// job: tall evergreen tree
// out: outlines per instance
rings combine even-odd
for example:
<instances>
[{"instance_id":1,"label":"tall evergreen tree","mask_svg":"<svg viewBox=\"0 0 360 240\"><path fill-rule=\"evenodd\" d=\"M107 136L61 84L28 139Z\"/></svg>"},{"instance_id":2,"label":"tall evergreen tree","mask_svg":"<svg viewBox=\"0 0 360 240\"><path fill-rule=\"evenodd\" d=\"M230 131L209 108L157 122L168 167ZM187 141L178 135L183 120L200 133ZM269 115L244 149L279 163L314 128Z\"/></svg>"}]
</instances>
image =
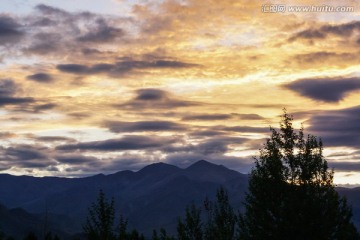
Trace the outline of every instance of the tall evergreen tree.
<instances>
[{"instance_id":1,"label":"tall evergreen tree","mask_svg":"<svg viewBox=\"0 0 360 240\"><path fill-rule=\"evenodd\" d=\"M181 240L202 240L203 238L203 234L201 218L201 209L197 208L193 202L191 206L186 208L185 219L184 221L180 219L178 221L177 231L178 233L178 239Z\"/></svg>"},{"instance_id":2,"label":"tall evergreen tree","mask_svg":"<svg viewBox=\"0 0 360 240\"><path fill-rule=\"evenodd\" d=\"M126 240L145 240L144 236L142 234L138 234L140 233L135 229L133 230L129 233L127 233Z\"/></svg>"},{"instance_id":3,"label":"tall evergreen tree","mask_svg":"<svg viewBox=\"0 0 360 240\"><path fill-rule=\"evenodd\" d=\"M127 224L128 222L121 214L120 217L118 228L118 240L127 240Z\"/></svg>"},{"instance_id":4,"label":"tall evergreen tree","mask_svg":"<svg viewBox=\"0 0 360 240\"><path fill-rule=\"evenodd\" d=\"M230 240L234 239L235 231L235 227L237 219L236 215L232 207L229 202L227 191L222 187L220 187L217 192L216 197L216 201L213 203L206 201L205 203L205 207L208 212L208 221L205 230L205 239L210 240L219 240L217 239L226 240Z\"/></svg>"},{"instance_id":5,"label":"tall evergreen tree","mask_svg":"<svg viewBox=\"0 0 360 240\"><path fill-rule=\"evenodd\" d=\"M24 240L37 240L38 239L35 233L34 232L30 232L25 236Z\"/></svg>"},{"instance_id":6,"label":"tall evergreen tree","mask_svg":"<svg viewBox=\"0 0 360 240\"><path fill-rule=\"evenodd\" d=\"M114 226L115 213L114 204L114 199L108 200L105 195L103 191L101 190L98 197L97 202L92 204L91 208L89 208L89 215L83 228L83 229L89 240L111 240L115 239L113 226Z\"/></svg>"},{"instance_id":7,"label":"tall evergreen tree","mask_svg":"<svg viewBox=\"0 0 360 240\"><path fill-rule=\"evenodd\" d=\"M280 130L271 129L272 134L260 152L260 157L255 159L255 165L250 176L248 193L245 202L245 213L240 217L239 226L239 239L256 239L279 240L285 239L306 240L318 240L327 239L336 240L359 239L358 233L351 221L352 212L345 199L339 196L334 187L333 180L333 171L329 170L327 162L324 157L322 141L311 135L304 137L303 128L296 132L292 125L293 118L285 112L280 125Z\"/></svg>"},{"instance_id":8,"label":"tall evergreen tree","mask_svg":"<svg viewBox=\"0 0 360 240\"><path fill-rule=\"evenodd\" d=\"M154 228L151 240L160 240L158 236L157 232Z\"/></svg>"}]
</instances>

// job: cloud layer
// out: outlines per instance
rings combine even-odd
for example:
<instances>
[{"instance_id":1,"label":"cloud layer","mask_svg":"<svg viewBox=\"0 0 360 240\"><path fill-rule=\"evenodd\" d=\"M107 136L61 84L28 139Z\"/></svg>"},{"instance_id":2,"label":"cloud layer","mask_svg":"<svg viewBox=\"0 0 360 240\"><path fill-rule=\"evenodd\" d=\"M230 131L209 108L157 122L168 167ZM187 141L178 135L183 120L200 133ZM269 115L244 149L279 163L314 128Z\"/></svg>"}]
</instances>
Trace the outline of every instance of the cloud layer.
<instances>
[{"instance_id":1,"label":"cloud layer","mask_svg":"<svg viewBox=\"0 0 360 240\"><path fill-rule=\"evenodd\" d=\"M102 9L112 9L108 14L102 13L91 4L74 9L59 2L56 7L28 0L30 8L22 6L15 12L0 12L0 117L2 124L0 135L0 168L3 172L15 174L78 176L129 169L136 170L150 163L161 161L184 166L200 159L210 160L246 173L251 169L253 159L269 134L269 126L277 127L282 108L286 107L289 113L296 113L294 125L299 129L301 121L313 133L323 138L329 152L349 152L349 158L330 156L330 160L345 173L359 156L354 149L358 148L359 94L360 83L358 65L360 24L355 13L314 13L316 18L304 13L261 14L262 2L249 0L233 1L196 0L142 1L101 1ZM354 1L346 0L342 4L352 6ZM291 0L288 4L298 4Z\"/></svg>"},{"instance_id":2,"label":"cloud layer","mask_svg":"<svg viewBox=\"0 0 360 240\"><path fill-rule=\"evenodd\" d=\"M297 92L301 95L315 100L329 102L337 102L343 100L349 92L354 92L360 90L360 78L313 78L311 79L300 79L285 85L285 87L293 91Z\"/></svg>"}]
</instances>

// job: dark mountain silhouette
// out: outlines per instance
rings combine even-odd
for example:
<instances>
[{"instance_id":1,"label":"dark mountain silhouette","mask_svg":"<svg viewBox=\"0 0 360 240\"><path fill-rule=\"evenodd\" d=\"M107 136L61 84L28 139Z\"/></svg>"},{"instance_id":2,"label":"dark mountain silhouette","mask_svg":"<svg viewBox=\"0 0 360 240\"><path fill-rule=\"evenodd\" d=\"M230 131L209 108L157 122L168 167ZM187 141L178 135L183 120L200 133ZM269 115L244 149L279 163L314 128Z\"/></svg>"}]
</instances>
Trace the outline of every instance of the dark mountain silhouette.
<instances>
[{"instance_id":1,"label":"dark mountain silhouette","mask_svg":"<svg viewBox=\"0 0 360 240\"><path fill-rule=\"evenodd\" d=\"M9 236L11 236L17 239L22 239L26 235L31 232L35 233L37 236L42 237L48 232L51 232L65 239L71 237L70 235L65 233L62 229L70 228L72 221L69 217L46 213L44 214L31 214L21 208L9 209L2 205L0 205L0 224L1 230Z\"/></svg>"},{"instance_id":2,"label":"dark mountain silhouette","mask_svg":"<svg viewBox=\"0 0 360 240\"><path fill-rule=\"evenodd\" d=\"M73 179L65 178L47 177L41 178L22 176L0 175L0 202L8 208L15 208L20 207L33 214L43 214L46 210L51 213L69 217L74 222L70 227L64 226L64 232L71 234L79 232L88 212L88 208L96 199L101 188L109 197L115 197L116 209L129 219L129 226L149 235L154 228L164 227L174 233L178 217L183 215L185 207L193 201L200 206L206 197L213 198L218 187L222 185L228 188L235 205L240 206L240 202L247 187L247 176L219 165L214 164L201 160L185 169L163 163L151 164L136 172L128 171L122 171L106 176L101 174L90 177Z\"/></svg>"},{"instance_id":3,"label":"dark mountain silhouette","mask_svg":"<svg viewBox=\"0 0 360 240\"><path fill-rule=\"evenodd\" d=\"M27 221L15 214L15 219L25 226L30 226L43 218L47 210L54 227L61 231L62 235L72 235L81 231L90 206L97 198L100 189L102 189L108 197L114 197L116 205L117 215L121 214L129 219L129 228L135 228L146 235L150 235L153 229L166 228L168 232L172 233L176 231L177 217L183 216L185 207L192 202L198 205L202 205L205 198L214 199L217 190L222 184L228 191L231 202L234 207L240 210L248 182L248 176L222 166L214 164L201 160L184 169L164 163L151 164L136 172L130 171L122 171L108 175L101 174L89 177L72 179L68 178L47 177L41 178L25 176L13 176L5 174L0 175L0 203L4 205L0 216L8 216L9 209L20 208L27 212L31 221ZM346 195L353 206L355 215L354 219L355 223L359 223L360 209L360 189L339 189L340 193Z\"/></svg>"}]
</instances>

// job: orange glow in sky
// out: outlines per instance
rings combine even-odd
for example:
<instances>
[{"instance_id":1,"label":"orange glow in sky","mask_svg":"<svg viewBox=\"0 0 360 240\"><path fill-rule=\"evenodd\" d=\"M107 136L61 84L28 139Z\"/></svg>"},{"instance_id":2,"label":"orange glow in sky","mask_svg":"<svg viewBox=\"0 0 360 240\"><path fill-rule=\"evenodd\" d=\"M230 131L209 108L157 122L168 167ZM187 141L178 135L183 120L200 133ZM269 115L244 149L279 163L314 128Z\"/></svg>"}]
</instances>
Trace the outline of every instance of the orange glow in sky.
<instances>
[{"instance_id":1,"label":"orange glow in sky","mask_svg":"<svg viewBox=\"0 0 360 240\"><path fill-rule=\"evenodd\" d=\"M269 134L269 125L277 127L283 107L294 116L296 128L303 123L306 132L322 137L330 166L335 168L335 184L359 184L360 132L360 74L359 70L360 48L360 3L352 0L337 1L323 0L284 1L243 0L239 1L191 0L138 1L120 0L69 1L5 0L0 3L0 116L2 127L0 134L0 169L2 173L17 174L67 176L71 177L114 172L125 169L136 170L148 164L161 161L180 166L185 166L203 158L247 174L253 165L253 159ZM324 10L320 6L330 6Z\"/></svg>"}]
</instances>

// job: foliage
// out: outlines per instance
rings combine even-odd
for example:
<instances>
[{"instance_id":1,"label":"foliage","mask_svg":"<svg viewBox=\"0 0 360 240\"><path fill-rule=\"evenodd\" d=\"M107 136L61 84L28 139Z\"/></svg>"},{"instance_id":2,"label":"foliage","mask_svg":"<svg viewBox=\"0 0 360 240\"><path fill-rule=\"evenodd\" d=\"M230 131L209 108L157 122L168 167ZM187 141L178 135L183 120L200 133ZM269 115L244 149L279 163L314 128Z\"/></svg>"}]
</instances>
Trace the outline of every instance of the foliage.
<instances>
[{"instance_id":1,"label":"foliage","mask_svg":"<svg viewBox=\"0 0 360 240\"><path fill-rule=\"evenodd\" d=\"M328 169L327 162L324 158L322 141L311 135L304 137L303 128L296 132L292 125L293 118L285 112L280 125L280 130L271 129L272 134L260 152L260 157L255 160L255 166L251 173L248 192L245 202L245 213L241 217L239 223L239 239L274 239L278 240L285 239L314 239L318 240L325 239L358 239L357 231L351 221L352 212L345 199L340 197L335 190L333 182L333 171Z\"/></svg>"},{"instance_id":2,"label":"foliage","mask_svg":"<svg viewBox=\"0 0 360 240\"><path fill-rule=\"evenodd\" d=\"M97 202L92 204L91 208L89 208L89 215L83 228L83 229L89 240L111 240L115 239L113 228L114 224L115 217L114 200L112 199L109 201L106 197L103 191L101 190L98 197Z\"/></svg>"},{"instance_id":3,"label":"foliage","mask_svg":"<svg viewBox=\"0 0 360 240\"><path fill-rule=\"evenodd\" d=\"M84 232L88 240L144 240L144 236L136 230L129 232L127 230L127 225L128 221L120 214L119 223L116 229L115 225L115 214L114 199L108 200L106 197L104 191L100 190L98 198L96 202L92 204L91 208L89 208L89 216L87 217L85 225L83 227Z\"/></svg>"},{"instance_id":4,"label":"foliage","mask_svg":"<svg viewBox=\"0 0 360 240\"><path fill-rule=\"evenodd\" d=\"M203 238L203 234L201 218L201 209L196 207L194 203L192 203L191 206L186 208L185 220L184 221L180 219L178 221L177 231L178 233L178 239L181 240L202 240Z\"/></svg>"},{"instance_id":5,"label":"foliage","mask_svg":"<svg viewBox=\"0 0 360 240\"><path fill-rule=\"evenodd\" d=\"M166 230L164 228L160 228L160 233L159 237L158 234L156 230L153 230L153 234L151 239L154 240L174 240L175 238L171 236L168 236Z\"/></svg>"},{"instance_id":6,"label":"foliage","mask_svg":"<svg viewBox=\"0 0 360 240\"><path fill-rule=\"evenodd\" d=\"M216 240L220 239L225 240L230 240L234 239L235 235L235 230L237 219L236 215L232 207L229 202L229 198L226 190L222 187L220 187L217 192L216 197L216 201L213 202L206 199L204 203L205 210L206 212L206 216L202 217L201 213L201 209L198 208L193 204L189 207L186 208L185 220L179 219L177 228L178 238L180 240L200 240L204 239L209 240ZM204 224L202 221L203 218L205 218Z\"/></svg>"},{"instance_id":7,"label":"foliage","mask_svg":"<svg viewBox=\"0 0 360 240\"><path fill-rule=\"evenodd\" d=\"M127 226L128 222L121 214L120 217L118 228L118 239L121 240L126 240L127 238Z\"/></svg>"},{"instance_id":8,"label":"foliage","mask_svg":"<svg viewBox=\"0 0 360 240\"><path fill-rule=\"evenodd\" d=\"M205 231L205 239L212 240L222 239L223 240L233 240L235 231L235 227L237 220L236 215L232 207L229 202L227 191L222 187L220 187L217 192L216 197L216 202L212 203L205 203L206 209L209 213L207 225Z\"/></svg>"},{"instance_id":9,"label":"foliage","mask_svg":"<svg viewBox=\"0 0 360 240\"><path fill-rule=\"evenodd\" d=\"M56 233L54 236L53 236L51 232L48 232L45 236L45 238L43 239L48 240L59 240L59 238Z\"/></svg>"},{"instance_id":10,"label":"foliage","mask_svg":"<svg viewBox=\"0 0 360 240\"><path fill-rule=\"evenodd\" d=\"M126 238L124 239L129 240L145 240L144 236L141 233L140 235L138 231L134 229L134 231L133 229L130 233L126 233Z\"/></svg>"},{"instance_id":11,"label":"foliage","mask_svg":"<svg viewBox=\"0 0 360 240\"><path fill-rule=\"evenodd\" d=\"M24 240L37 240L38 239L35 233L31 232L29 233L28 233L26 237L25 236Z\"/></svg>"}]
</instances>

